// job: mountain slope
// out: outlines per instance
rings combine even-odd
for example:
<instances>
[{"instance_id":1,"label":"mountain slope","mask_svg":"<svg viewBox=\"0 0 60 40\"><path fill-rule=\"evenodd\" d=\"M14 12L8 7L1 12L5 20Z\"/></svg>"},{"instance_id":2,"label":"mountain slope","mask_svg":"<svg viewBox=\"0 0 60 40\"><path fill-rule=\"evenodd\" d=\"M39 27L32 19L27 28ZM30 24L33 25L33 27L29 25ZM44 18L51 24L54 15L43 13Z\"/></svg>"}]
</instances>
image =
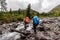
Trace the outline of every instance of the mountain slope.
<instances>
[{"instance_id":1,"label":"mountain slope","mask_svg":"<svg viewBox=\"0 0 60 40\"><path fill-rule=\"evenodd\" d=\"M60 11L60 5L59 5L52 10L49 12L55 12L59 13Z\"/></svg>"}]
</instances>

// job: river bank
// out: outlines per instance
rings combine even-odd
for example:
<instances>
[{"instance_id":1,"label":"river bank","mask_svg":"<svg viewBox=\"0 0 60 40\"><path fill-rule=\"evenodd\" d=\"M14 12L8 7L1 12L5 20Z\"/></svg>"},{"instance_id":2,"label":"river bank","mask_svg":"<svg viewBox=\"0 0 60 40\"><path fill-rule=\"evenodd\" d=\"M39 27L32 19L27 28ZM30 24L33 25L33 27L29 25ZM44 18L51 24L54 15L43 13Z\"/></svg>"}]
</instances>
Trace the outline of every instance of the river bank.
<instances>
[{"instance_id":1,"label":"river bank","mask_svg":"<svg viewBox=\"0 0 60 40\"><path fill-rule=\"evenodd\" d=\"M52 17L52 18L41 18L41 21L39 25L37 26L37 34L35 35L34 32L32 28L33 28L32 21L30 22L29 27L26 30L24 30L24 22L12 22L12 23L8 23L8 24L2 24L2 25L0 25L0 40L35 40L36 37L36 40L60 40L60 17ZM14 30L11 30L11 29L14 29ZM16 30L18 30L16 31ZM15 31L14 31L15 30Z\"/></svg>"}]
</instances>

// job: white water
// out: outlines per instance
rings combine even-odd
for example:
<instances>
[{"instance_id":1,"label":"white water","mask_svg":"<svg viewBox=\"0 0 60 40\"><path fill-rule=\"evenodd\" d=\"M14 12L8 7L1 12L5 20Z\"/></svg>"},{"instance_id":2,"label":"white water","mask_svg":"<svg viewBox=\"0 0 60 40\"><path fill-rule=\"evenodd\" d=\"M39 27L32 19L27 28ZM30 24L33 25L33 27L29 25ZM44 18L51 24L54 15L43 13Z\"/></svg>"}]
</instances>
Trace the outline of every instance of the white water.
<instances>
[{"instance_id":1,"label":"white water","mask_svg":"<svg viewBox=\"0 0 60 40\"><path fill-rule=\"evenodd\" d=\"M0 35L0 40L16 40L20 38L20 33L16 32L7 32L7 33ZM19 31L20 29L24 29L24 25L23 22L21 23L22 24L18 23L16 24L20 24L19 26L16 27L18 28L14 29ZM27 29L29 31L31 31L32 27L32 25L30 23L29 26Z\"/></svg>"},{"instance_id":2,"label":"white water","mask_svg":"<svg viewBox=\"0 0 60 40\"><path fill-rule=\"evenodd\" d=\"M16 39L21 37L19 35L21 34L14 32L11 33L3 34L1 39L0 40L16 40Z\"/></svg>"},{"instance_id":3,"label":"white water","mask_svg":"<svg viewBox=\"0 0 60 40\"><path fill-rule=\"evenodd\" d=\"M8 6L7 4L8 10L11 8L14 10L16 10L20 8L22 9L26 9L27 5L30 3L31 4L31 8L39 12L48 12L57 6L60 5L60 0L7 0L7 2Z\"/></svg>"}]
</instances>

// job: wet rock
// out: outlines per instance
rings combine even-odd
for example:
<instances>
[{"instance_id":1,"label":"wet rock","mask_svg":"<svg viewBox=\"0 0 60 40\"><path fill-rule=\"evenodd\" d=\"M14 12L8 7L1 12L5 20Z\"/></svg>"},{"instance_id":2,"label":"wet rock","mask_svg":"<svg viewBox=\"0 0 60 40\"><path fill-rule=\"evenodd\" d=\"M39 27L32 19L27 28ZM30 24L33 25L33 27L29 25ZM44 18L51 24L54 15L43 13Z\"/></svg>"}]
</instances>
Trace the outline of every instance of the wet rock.
<instances>
[{"instance_id":1,"label":"wet rock","mask_svg":"<svg viewBox=\"0 0 60 40\"><path fill-rule=\"evenodd\" d=\"M2 35L2 31L0 29L0 35Z\"/></svg>"},{"instance_id":2,"label":"wet rock","mask_svg":"<svg viewBox=\"0 0 60 40\"><path fill-rule=\"evenodd\" d=\"M46 38L42 38L39 40L48 40Z\"/></svg>"},{"instance_id":3,"label":"wet rock","mask_svg":"<svg viewBox=\"0 0 60 40\"><path fill-rule=\"evenodd\" d=\"M4 38L4 40L60 40L60 18L59 20L60 17L56 17L58 18L46 18L40 19L43 21L38 25L36 31L37 29L37 33L35 34L32 28L33 28L32 22L30 22L29 27L28 26L26 30L24 30L24 26L23 22L17 22L19 23L15 22L7 24L0 25L0 32L1 30L0 35L2 35L2 37L0 37L0 39L3 40L1 38ZM6 35L3 35L4 34Z\"/></svg>"}]
</instances>

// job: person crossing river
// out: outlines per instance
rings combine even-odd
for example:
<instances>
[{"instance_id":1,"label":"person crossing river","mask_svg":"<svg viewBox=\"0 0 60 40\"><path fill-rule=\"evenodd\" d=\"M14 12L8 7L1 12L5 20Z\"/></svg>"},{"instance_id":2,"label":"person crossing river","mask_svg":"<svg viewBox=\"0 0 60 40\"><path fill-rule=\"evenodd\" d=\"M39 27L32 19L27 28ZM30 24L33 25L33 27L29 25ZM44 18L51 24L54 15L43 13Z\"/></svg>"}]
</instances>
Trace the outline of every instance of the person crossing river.
<instances>
[{"instance_id":1,"label":"person crossing river","mask_svg":"<svg viewBox=\"0 0 60 40\"><path fill-rule=\"evenodd\" d=\"M30 21L30 18L29 17L25 17L24 19L24 23L25 29L26 30L29 25Z\"/></svg>"},{"instance_id":2,"label":"person crossing river","mask_svg":"<svg viewBox=\"0 0 60 40\"><path fill-rule=\"evenodd\" d=\"M35 35L36 33L36 27L38 26L39 22L39 18L36 16L34 16L33 19L33 25Z\"/></svg>"},{"instance_id":3,"label":"person crossing river","mask_svg":"<svg viewBox=\"0 0 60 40\"><path fill-rule=\"evenodd\" d=\"M39 22L39 18L36 16L34 16L33 19L33 25L34 33L36 33L36 27L38 26ZM27 28L28 26L29 28L30 18L29 17L25 17L24 20L25 31Z\"/></svg>"}]
</instances>

